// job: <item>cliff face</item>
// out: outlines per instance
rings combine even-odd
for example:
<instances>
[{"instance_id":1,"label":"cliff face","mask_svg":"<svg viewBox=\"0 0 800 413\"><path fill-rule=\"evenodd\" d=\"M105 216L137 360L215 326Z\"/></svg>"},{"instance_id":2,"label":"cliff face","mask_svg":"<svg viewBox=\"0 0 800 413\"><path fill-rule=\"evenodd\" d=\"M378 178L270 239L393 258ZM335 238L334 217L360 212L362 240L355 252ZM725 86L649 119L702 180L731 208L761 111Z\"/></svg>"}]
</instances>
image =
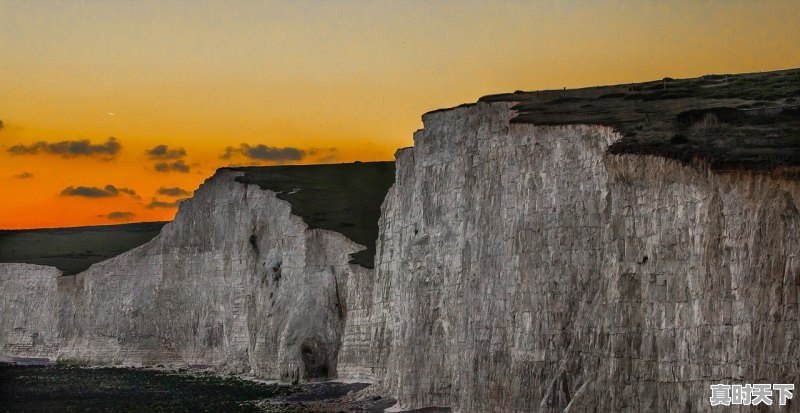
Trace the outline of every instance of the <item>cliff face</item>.
<instances>
[{"instance_id":1,"label":"cliff face","mask_svg":"<svg viewBox=\"0 0 800 413\"><path fill-rule=\"evenodd\" d=\"M21 338L6 339L2 351L9 355L39 354L86 361L93 364L209 364L231 371L246 372L290 381L302 378L325 377L335 374L337 354L344 317L337 286L351 270L348 255L363 248L338 233L324 230L309 230L299 217L290 214L290 206L270 191L234 182L237 172L222 170L202 186L191 200L182 203L176 218L151 242L114 258L94 265L82 274L55 278L59 271L46 271L46 267L1 265L0 279L4 286L4 309L18 301L13 311L3 313L3 332L20 331L5 327L10 322L16 326L31 313L46 320L31 322L26 334L31 337L39 331L56 331L53 350L19 351ZM21 314L20 310L31 307L31 312Z\"/></svg>"},{"instance_id":2,"label":"cliff face","mask_svg":"<svg viewBox=\"0 0 800 413\"><path fill-rule=\"evenodd\" d=\"M57 304L57 278L62 272L52 267L27 264L0 264L0 361L7 356L38 358L53 357L58 349L57 332L53 318Z\"/></svg>"},{"instance_id":3,"label":"cliff face","mask_svg":"<svg viewBox=\"0 0 800 413\"><path fill-rule=\"evenodd\" d=\"M540 126L513 122L509 103L485 103L427 114L411 148L397 152L395 183L382 206L374 271L348 262L350 254L363 248L337 232L309 228L274 192L234 181L240 172L222 170L205 184L153 241L75 276L57 277L57 270L12 264L0 265L1 351L7 355L66 357L111 364L208 364L285 380L331 377L375 380L377 392L394 396L406 407L449 406L456 411L679 411L708 409L709 383L800 383L800 209L800 183L751 172L720 173L656 157L607 154L607 147L621 137L611 128L598 126Z\"/></svg>"},{"instance_id":4,"label":"cliff face","mask_svg":"<svg viewBox=\"0 0 800 413\"><path fill-rule=\"evenodd\" d=\"M800 383L800 326L797 307L800 281L800 184L750 173L718 174L653 157L606 155L605 148L618 137L611 128L586 126L537 126L509 122L513 115L504 104L482 104L425 115L424 129L415 133L415 147L398 151L396 183L385 200L370 301L357 325L347 322L339 365L346 366L351 334L372 340L371 350L354 351L362 366L378 366L363 373L377 372L384 389L408 406L451 406L458 411L682 411L708 408L709 384L727 381L737 383Z\"/></svg>"}]
</instances>

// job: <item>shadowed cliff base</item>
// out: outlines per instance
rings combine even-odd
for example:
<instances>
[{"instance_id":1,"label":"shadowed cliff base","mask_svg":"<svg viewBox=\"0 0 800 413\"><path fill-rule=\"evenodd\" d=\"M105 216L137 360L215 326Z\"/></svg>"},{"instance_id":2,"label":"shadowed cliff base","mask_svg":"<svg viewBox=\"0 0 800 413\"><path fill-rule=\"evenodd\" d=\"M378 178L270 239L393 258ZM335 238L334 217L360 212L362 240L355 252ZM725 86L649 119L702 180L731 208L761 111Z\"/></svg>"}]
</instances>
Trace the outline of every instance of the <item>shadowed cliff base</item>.
<instances>
[{"instance_id":1,"label":"shadowed cliff base","mask_svg":"<svg viewBox=\"0 0 800 413\"><path fill-rule=\"evenodd\" d=\"M485 96L479 102L516 102L512 108L518 114L511 122L544 125L595 124L613 127L625 136L608 148L610 154L632 154L662 156L688 163L695 161L707 162L712 169L766 171L783 177L800 178L800 68L764 73L708 75L697 78L683 79L666 78L649 82L566 90L526 91Z\"/></svg>"},{"instance_id":2,"label":"shadowed cliff base","mask_svg":"<svg viewBox=\"0 0 800 413\"><path fill-rule=\"evenodd\" d=\"M354 254L350 262L369 268L373 268L381 205L389 188L393 185L395 174L394 162L360 162L345 164L226 168L231 170L243 172L242 176L235 178L238 182L257 185L261 188L276 192L278 198L289 202L293 214L301 217L310 229L317 228L336 231L367 248Z\"/></svg>"},{"instance_id":3,"label":"shadowed cliff base","mask_svg":"<svg viewBox=\"0 0 800 413\"><path fill-rule=\"evenodd\" d=\"M147 222L140 223L99 226L21 230L0 230L0 263L22 263L54 266L68 275L78 273L88 269L91 265L113 257L148 242L157 235L166 222Z\"/></svg>"}]
</instances>

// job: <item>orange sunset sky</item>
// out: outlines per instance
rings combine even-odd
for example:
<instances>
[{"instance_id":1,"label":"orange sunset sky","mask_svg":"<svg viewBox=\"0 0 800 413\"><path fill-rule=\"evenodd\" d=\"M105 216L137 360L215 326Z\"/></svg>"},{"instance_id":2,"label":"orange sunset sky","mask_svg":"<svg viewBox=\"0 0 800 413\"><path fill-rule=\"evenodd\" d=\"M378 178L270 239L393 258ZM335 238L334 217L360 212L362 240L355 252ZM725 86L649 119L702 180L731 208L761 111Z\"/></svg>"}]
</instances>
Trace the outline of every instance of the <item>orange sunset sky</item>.
<instances>
[{"instance_id":1,"label":"orange sunset sky","mask_svg":"<svg viewBox=\"0 0 800 413\"><path fill-rule=\"evenodd\" d=\"M320 163L393 159L395 148L412 145L412 132L421 126L421 113L474 100L489 93L609 84L718 73L765 71L800 66L800 1L626 1L622 2L430 1L213 1L0 1L0 228L54 227L172 219L176 200L184 198L218 167L233 164Z\"/></svg>"}]
</instances>

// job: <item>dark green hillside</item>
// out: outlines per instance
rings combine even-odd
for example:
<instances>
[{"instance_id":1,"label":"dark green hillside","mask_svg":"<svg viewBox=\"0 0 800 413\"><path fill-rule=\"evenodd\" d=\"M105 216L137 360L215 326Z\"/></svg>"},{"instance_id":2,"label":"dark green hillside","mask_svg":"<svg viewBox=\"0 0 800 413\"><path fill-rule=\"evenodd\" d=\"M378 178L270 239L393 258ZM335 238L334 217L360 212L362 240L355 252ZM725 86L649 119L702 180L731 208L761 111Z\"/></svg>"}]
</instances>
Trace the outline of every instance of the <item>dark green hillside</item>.
<instances>
[{"instance_id":1,"label":"dark green hillside","mask_svg":"<svg viewBox=\"0 0 800 413\"><path fill-rule=\"evenodd\" d=\"M73 274L83 271L93 264L115 256L148 242L158 234L166 222L151 222L102 226L22 230L0 230L0 263L14 262L54 266L68 274Z\"/></svg>"},{"instance_id":2,"label":"dark green hillside","mask_svg":"<svg viewBox=\"0 0 800 413\"><path fill-rule=\"evenodd\" d=\"M291 203L292 213L301 217L312 228L319 228L340 232L352 240L368 248L355 254L351 262L370 268L374 266L375 244L378 233L378 222L380 215L380 208L388 190L394 182L394 162L358 162L347 164L254 167L229 168L245 174L235 179L241 183L253 184L278 193L278 197Z\"/></svg>"}]
</instances>

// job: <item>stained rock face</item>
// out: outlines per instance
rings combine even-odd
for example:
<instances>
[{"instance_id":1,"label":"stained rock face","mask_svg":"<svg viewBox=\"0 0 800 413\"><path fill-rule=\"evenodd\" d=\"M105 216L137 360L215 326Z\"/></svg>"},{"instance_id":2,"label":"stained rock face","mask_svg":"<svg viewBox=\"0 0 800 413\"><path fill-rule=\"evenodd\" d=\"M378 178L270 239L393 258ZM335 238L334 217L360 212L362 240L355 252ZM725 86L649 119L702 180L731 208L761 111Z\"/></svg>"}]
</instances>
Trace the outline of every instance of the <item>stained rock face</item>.
<instances>
[{"instance_id":1,"label":"stained rock face","mask_svg":"<svg viewBox=\"0 0 800 413\"><path fill-rule=\"evenodd\" d=\"M611 128L587 126L539 126L509 123L513 113L501 104L480 104L426 115L424 129L415 133L415 147L397 152L397 182L387 195L381 220L376 271L371 282L371 298L346 324L339 369L374 376L406 406L451 406L457 411L688 411L709 409L709 383L800 383L800 324L797 305L800 280L800 184L751 173L718 174L653 157L606 155L605 148L619 137Z\"/></svg>"},{"instance_id":2,"label":"stained rock face","mask_svg":"<svg viewBox=\"0 0 800 413\"><path fill-rule=\"evenodd\" d=\"M223 169L207 182L153 241L75 276L59 277L55 269L14 264L0 265L0 354L85 359L95 364L206 364L288 381L328 377L374 381L369 392L396 397L403 407L448 406L459 412L654 411L709 410L710 383L793 383L800 389L800 181L743 171L724 173L651 156L609 155L605 149L621 137L612 128L597 126L543 126L512 122L511 103L479 104L427 114L412 147L397 152L395 181L382 206L374 270L348 263L349 255L364 248L333 231L308 228L274 192L234 181L239 172Z\"/></svg>"}]
</instances>

